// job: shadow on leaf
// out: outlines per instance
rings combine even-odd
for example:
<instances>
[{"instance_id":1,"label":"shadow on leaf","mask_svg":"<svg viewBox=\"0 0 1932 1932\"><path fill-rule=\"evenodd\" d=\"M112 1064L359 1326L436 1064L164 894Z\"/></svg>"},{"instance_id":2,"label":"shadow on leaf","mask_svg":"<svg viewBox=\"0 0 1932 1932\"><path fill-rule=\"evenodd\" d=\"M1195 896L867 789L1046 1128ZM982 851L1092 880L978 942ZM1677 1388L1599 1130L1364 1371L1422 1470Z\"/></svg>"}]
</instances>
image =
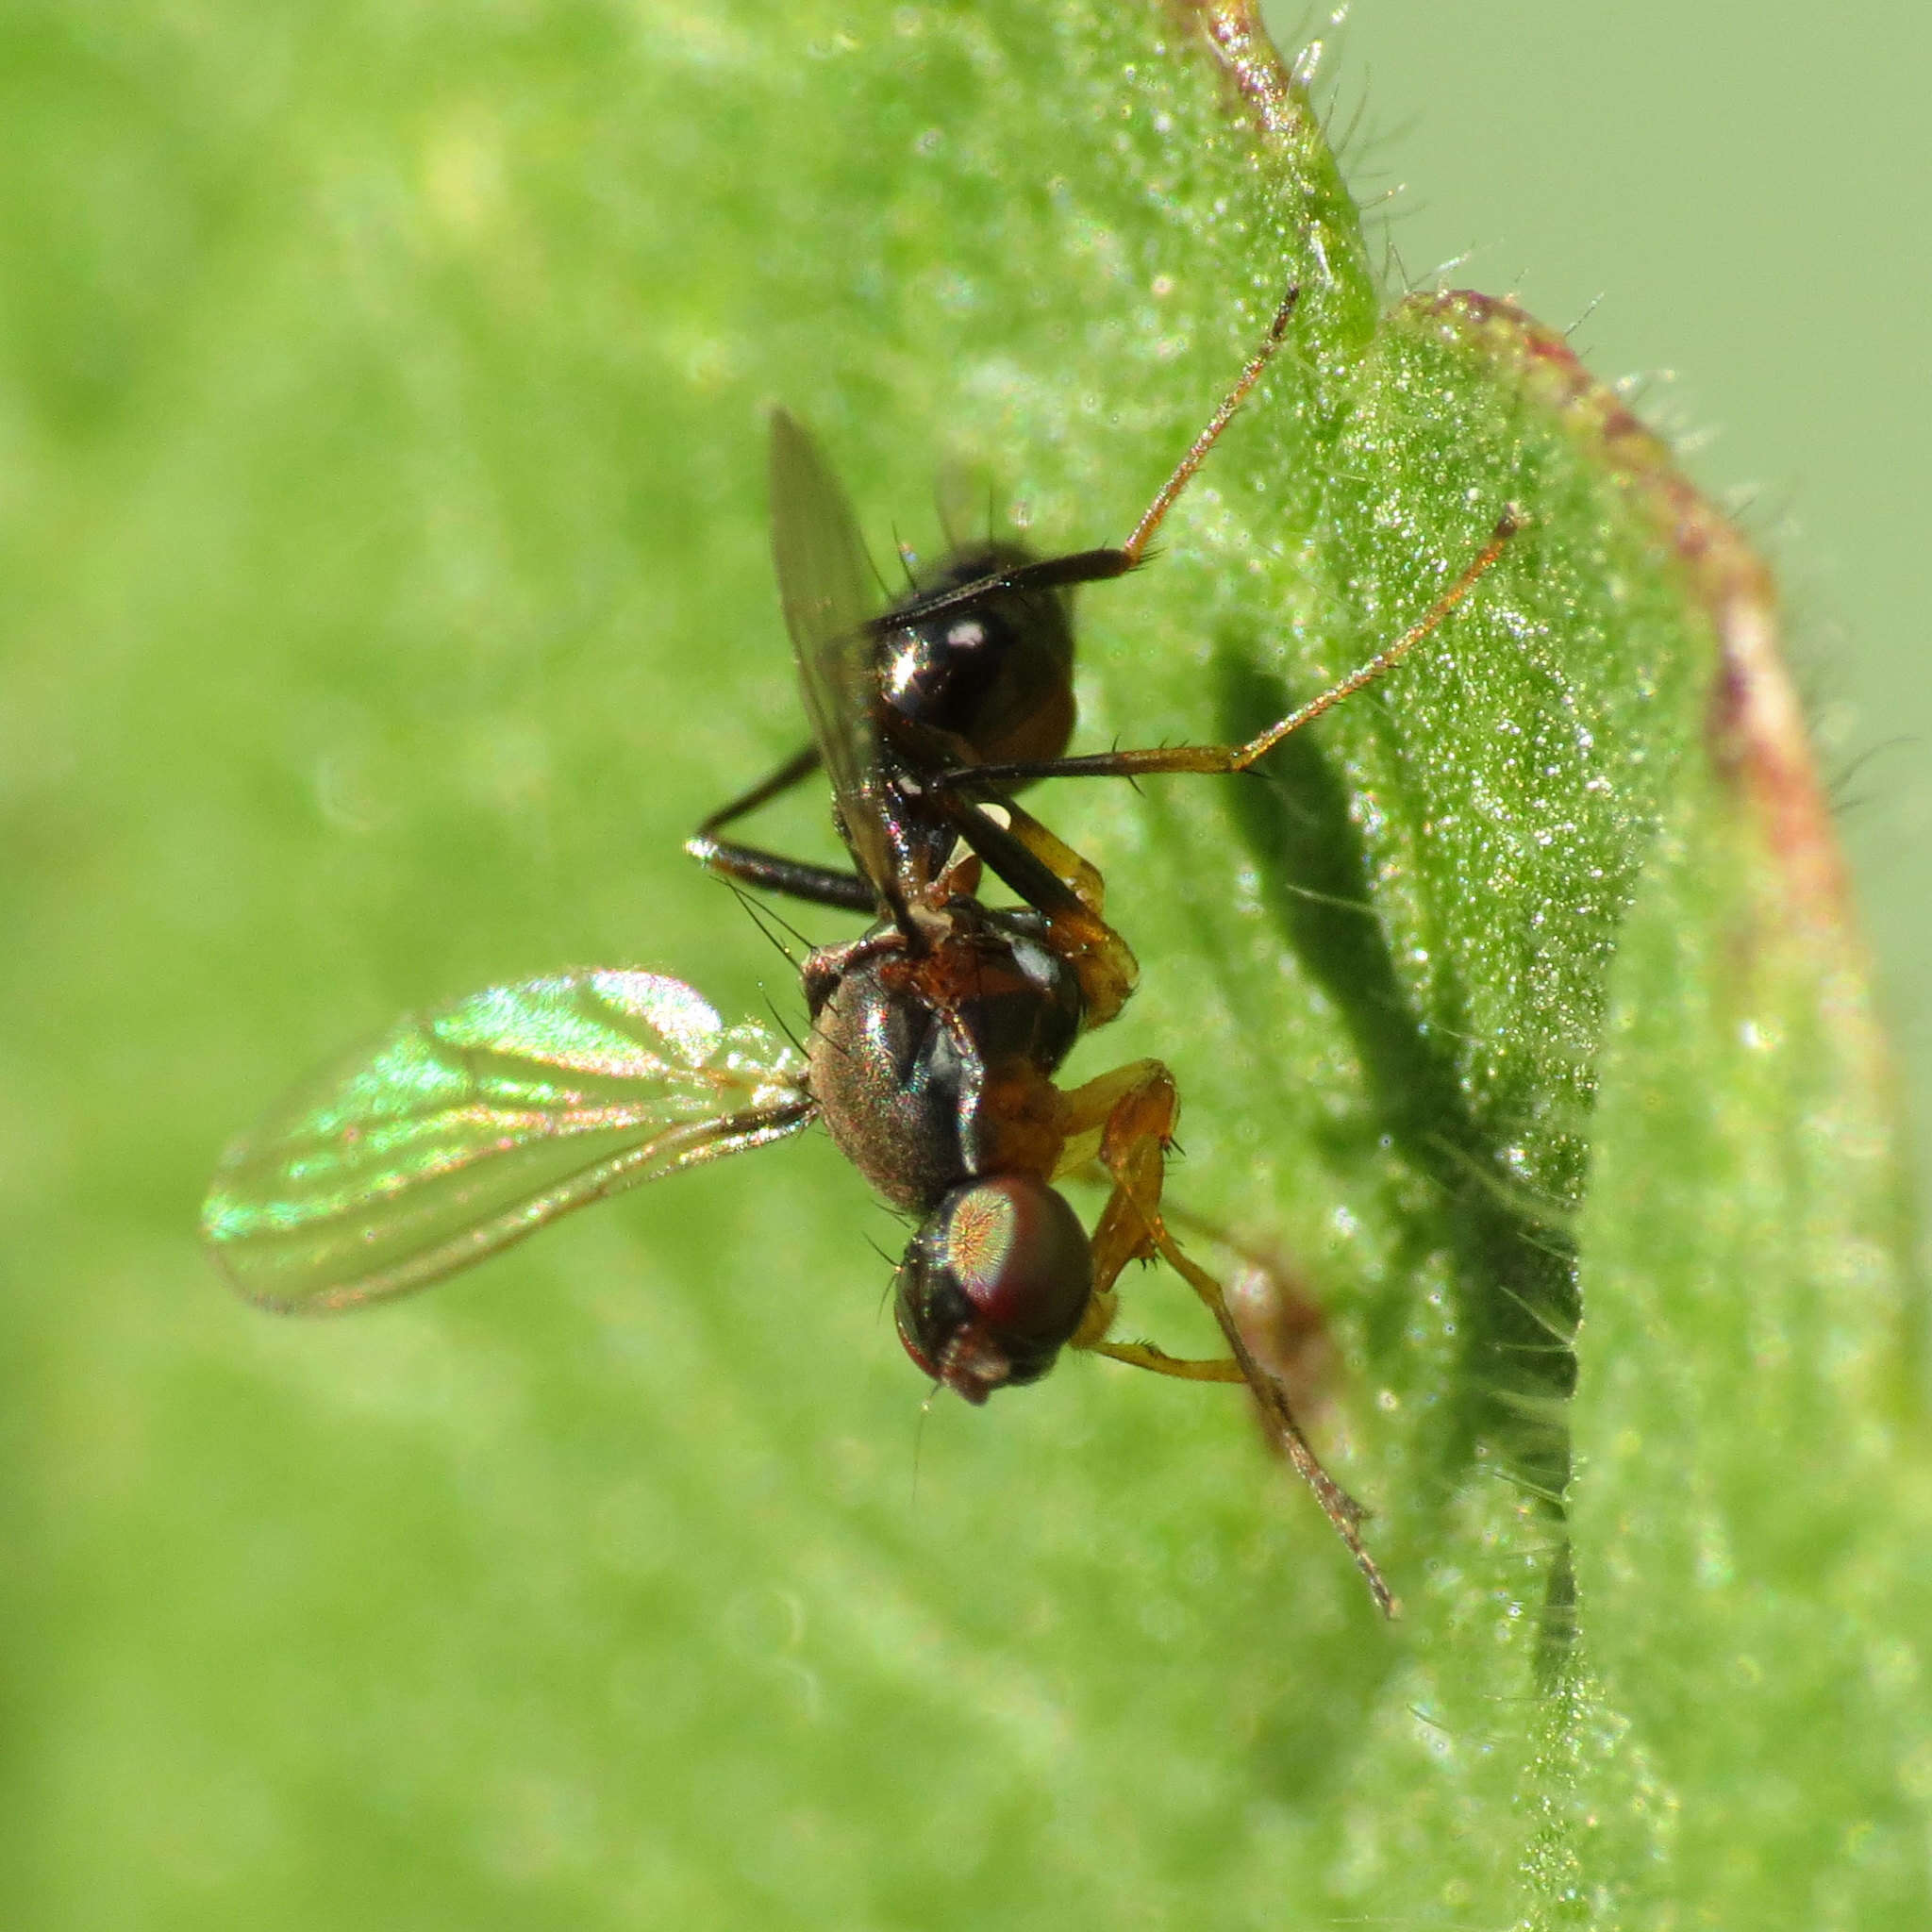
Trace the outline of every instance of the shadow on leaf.
<instances>
[{"instance_id":1,"label":"shadow on leaf","mask_svg":"<svg viewBox=\"0 0 1932 1932\"><path fill-rule=\"evenodd\" d=\"M1575 1386L1574 1335L1580 1311L1571 1219L1582 1192L1582 1153L1574 1157L1568 1201L1556 1207L1530 1194L1512 1174L1507 1151L1526 1122L1548 1116L1537 1094L1473 1091L1455 1065L1453 1012L1430 1019L1399 972L1383 923L1367 896L1374 865L1350 810L1350 791L1313 731L1286 740L1251 781L1233 784L1230 813L1256 860L1264 908L1284 940L1334 1005L1363 1070L1369 1126L1397 1158L1432 1184L1405 1236L1417 1264L1439 1251L1450 1258L1461 1354L1456 1387L1442 1407L1436 1458L1445 1501L1480 1457L1526 1493L1558 1534L1547 1576L1540 1642L1540 1676L1555 1683L1574 1627L1574 1582L1562 1527L1571 1457L1566 1404ZM1259 675L1234 647L1217 654L1218 708L1226 738L1239 740L1256 720L1286 715L1298 700L1280 681ZM1370 1342L1376 1354L1397 1347L1409 1311L1400 1281L1383 1308L1371 1311Z\"/></svg>"}]
</instances>

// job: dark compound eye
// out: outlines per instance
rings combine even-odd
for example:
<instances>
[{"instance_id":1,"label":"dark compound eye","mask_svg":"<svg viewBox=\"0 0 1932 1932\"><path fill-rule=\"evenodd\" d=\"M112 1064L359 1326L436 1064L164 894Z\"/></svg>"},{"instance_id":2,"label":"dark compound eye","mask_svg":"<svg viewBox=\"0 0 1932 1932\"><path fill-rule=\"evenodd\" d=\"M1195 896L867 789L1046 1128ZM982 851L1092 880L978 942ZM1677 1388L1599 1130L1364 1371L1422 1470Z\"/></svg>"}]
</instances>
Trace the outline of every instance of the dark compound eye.
<instances>
[{"instance_id":1,"label":"dark compound eye","mask_svg":"<svg viewBox=\"0 0 1932 1932\"><path fill-rule=\"evenodd\" d=\"M1078 1325L1091 1293L1092 1262L1088 1236L1073 1209L1056 1191L1030 1175L1008 1174L972 1180L948 1192L910 1242L895 1278L897 1326L908 1352L924 1372L976 1405L1000 1387L1028 1383L1043 1375Z\"/></svg>"}]
</instances>

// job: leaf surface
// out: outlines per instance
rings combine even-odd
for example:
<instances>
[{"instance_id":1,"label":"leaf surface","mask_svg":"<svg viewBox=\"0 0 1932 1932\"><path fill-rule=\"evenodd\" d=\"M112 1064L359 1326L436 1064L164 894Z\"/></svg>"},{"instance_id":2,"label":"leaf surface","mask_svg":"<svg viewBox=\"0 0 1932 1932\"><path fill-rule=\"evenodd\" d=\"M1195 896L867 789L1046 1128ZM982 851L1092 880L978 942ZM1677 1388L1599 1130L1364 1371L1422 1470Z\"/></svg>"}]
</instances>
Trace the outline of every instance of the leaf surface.
<instances>
[{"instance_id":1,"label":"leaf surface","mask_svg":"<svg viewBox=\"0 0 1932 1932\"><path fill-rule=\"evenodd\" d=\"M6 1073L16 1444L16 1713L8 1831L22 1924L778 1925L1924 1924L1927 1753L1924 1398L1884 1057L1758 564L1561 339L1495 298L1386 290L1313 114L1244 17L1070 5L707 10L584 4L515 9L125 12L21 43L34 108L0 129L25 218L8 230L9 778L20 810ZM1308 1415L1408 1610L1385 1626L1310 1504L1265 1457L1237 1398L1088 1361L977 1412L921 1404L879 1301L902 1233L816 1135L638 1191L400 1309L330 1324L275 1324L208 1281L191 1227L213 1151L304 1065L467 990L630 959L796 1027L796 973L679 853L687 831L806 737L770 560L764 425L775 402L812 426L877 558L938 544L934 475L987 474L1042 550L1120 541L1250 354L1291 280L1304 290L1289 343L1132 578L1081 592L1081 747L1245 738L1398 636L1519 503L1533 524L1430 644L1243 777L1041 787L1032 808L1102 868L1142 988L1068 1073L1160 1054L1185 1097L1173 1193L1289 1285L1245 1286L1324 1394ZM1189 1297L1153 1272L1129 1283L1129 1327L1196 1353ZM768 822L774 843L836 859L823 787Z\"/></svg>"}]
</instances>

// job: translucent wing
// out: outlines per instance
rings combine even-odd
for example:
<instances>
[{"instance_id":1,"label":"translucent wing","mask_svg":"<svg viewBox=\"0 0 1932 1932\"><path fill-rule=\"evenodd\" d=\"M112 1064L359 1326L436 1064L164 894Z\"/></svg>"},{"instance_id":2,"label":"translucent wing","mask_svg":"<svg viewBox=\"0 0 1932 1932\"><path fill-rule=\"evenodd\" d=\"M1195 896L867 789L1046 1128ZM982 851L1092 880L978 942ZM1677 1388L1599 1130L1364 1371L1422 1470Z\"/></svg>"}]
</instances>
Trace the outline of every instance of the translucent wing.
<instances>
[{"instance_id":1,"label":"translucent wing","mask_svg":"<svg viewBox=\"0 0 1932 1932\"><path fill-rule=\"evenodd\" d=\"M640 970L581 971L486 991L439 1011L407 1018L382 1039L311 1080L227 1150L204 1205L203 1230L217 1263L245 1296L278 1310L328 1312L419 1289L520 1241L572 1209L640 1183L795 1132L814 1116L798 1056L760 1025L725 1024L689 985Z\"/></svg>"},{"instance_id":2,"label":"translucent wing","mask_svg":"<svg viewBox=\"0 0 1932 1932\"><path fill-rule=\"evenodd\" d=\"M783 409L774 412L771 426L770 467L774 555L784 614L794 647L806 708L854 856L885 904L893 901L895 870L878 773L877 692L873 642L866 623L871 597L860 539L848 501L808 433Z\"/></svg>"}]
</instances>

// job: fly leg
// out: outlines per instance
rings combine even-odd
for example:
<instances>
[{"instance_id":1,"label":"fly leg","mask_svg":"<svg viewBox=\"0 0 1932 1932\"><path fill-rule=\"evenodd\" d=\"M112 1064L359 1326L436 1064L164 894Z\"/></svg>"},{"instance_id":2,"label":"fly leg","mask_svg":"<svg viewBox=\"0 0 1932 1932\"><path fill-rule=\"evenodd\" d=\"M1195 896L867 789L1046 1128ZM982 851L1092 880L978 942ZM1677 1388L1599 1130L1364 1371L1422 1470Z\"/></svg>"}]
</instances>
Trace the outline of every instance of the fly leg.
<instances>
[{"instance_id":1,"label":"fly leg","mask_svg":"<svg viewBox=\"0 0 1932 1932\"><path fill-rule=\"evenodd\" d=\"M869 913L876 910L877 898L870 883L856 873L795 859L715 836L719 831L795 786L821 766L816 745L805 747L750 790L709 814L686 842L686 852L711 873L760 889L776 891L806 902Z\"/></svg>"},{"instance_id":2,"label":"fly leg","mask_svg":"<svg viewBox=\"0 0 1932 1932\"><path fill-rule=\"evenodd\" d=\"M990 792L985 803L935 792L934 803L984 864L1049 922L1055 954L1072 967L1079 980L1084 1000L1083 1031L1104 1024L1117 1015L1137 984L1138 967L1129 947L1103 917L1104 885L1098 869L1005 796Z\"/></svg>"},{"instance_id":3,"label":"fly leg","mask_svg":"<svg viewBox=\"0 0 1932 1932\"><path fill-rule=\"evenodd\" d=\"M1379 1607L1392 1617L1398 1606L1359 1535L1365 1511L1325 1471L1297 1423L1281 1382L1257 1358L1232 1315L1219 1282L1182 1250L1168 1231L1159 1210L1166 1149L1172 1139L1178 1103L1172 1075L1159 1061L1144 1060L1119 1069L1065 1096L1069 1113L1066 1168L1095 1152L1114 1185L1093 1233L1094 1293L1074 1344L1154 1372L1196 1380L1245 1382L1294 1467L1307 1484L1356 1562ZM1159 1257L1189 1283L1212 1316L1230 1352L1226 1360L1182 1361L1146 1344L1108 1342L1105 1337L1117 1310L1116 1280L1128 1262Z\"/></svg>"},{"instance_id":4,"label":"fly leg","mask_svg":"<svg viewBox=\"0 0 1932 1932\"><path fill-rule=\"evenodd\" d=\"M1114 579L1149 561L1149 545L1166 517L1241 406L1285 338L1299 301L1300 286L1291 284L1286 291L1263 339L1211 417L1149 505L1124 544L1019 562L987 575L901 605L867 626L876 636L913 622L922 624L976 605L988 597L1016 591L1030 593Z\"/></svg>"},{"instance_id":5,"label":"fly leg","mask_svg":"<svg viewBox=\"0 0 1932 1932\"><path fill-rule=\"evenodd\" d=\"M1161 1061L1147 1058L1122 1066L1065 1095L1065 1139L1056 1178L1080 1167L1097 1166L1112 1185L1091 1236L1094 1275L1093 1300L1073 1345L1187 1379L1246 1382L1254 1378L1238 1355L1208 1361L1177 1359L1148 1344L1117 1342L1106 1339L1117 1310L1117 1280L1128 1264L1178 1253L1160 1212L1166 1155L1178 1106L1173 1076ZM1227 1335L1233 1332L1217 1287L1206 1292L1182 1270Z\"/></svg>"},{"instance_id":6,"label":"fly leg","mask_svg":"<svg viewBox=\"0 0 1932 1932\"><path fill-rule=\"evenodd\" d=\"M1171 1190L1163 1195L1162 1218L1170 1232L1199 1254L1202 1239L1229 1259L1213 1269L1252 1352L1286 1390L1299 1417L1321 1404L1337 1370L1326 1313L1302 1272L1275 1245L1257 1241L1177 1202ZM1274 1428L1263 1421L1263 1428L1273 1442Z\"/></svg>"},{"instance_id":7,"label":"fly leg","mask_svg":"<svg viewBox=\"0 0 1932 1932\"><path fill-rule=\"evenodd\" d=\"M1498 519L1487 541L1456 579L1402 635L1344 677L1244 744L1159 747L1034 761L989 763L939 773L931 782L941 788L970 784L997 787L1015 786L1048 777L1098 776L1133 777L1170 773L1229 774L1245 771L1285 739L1390 671L1451 615L1504 554L1512 539L1527 526L1524 512L1510 505Z\"/></svg>"}]
</instances>

